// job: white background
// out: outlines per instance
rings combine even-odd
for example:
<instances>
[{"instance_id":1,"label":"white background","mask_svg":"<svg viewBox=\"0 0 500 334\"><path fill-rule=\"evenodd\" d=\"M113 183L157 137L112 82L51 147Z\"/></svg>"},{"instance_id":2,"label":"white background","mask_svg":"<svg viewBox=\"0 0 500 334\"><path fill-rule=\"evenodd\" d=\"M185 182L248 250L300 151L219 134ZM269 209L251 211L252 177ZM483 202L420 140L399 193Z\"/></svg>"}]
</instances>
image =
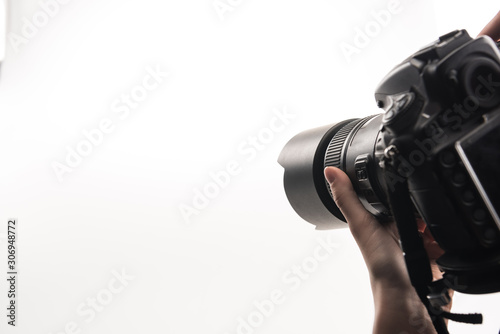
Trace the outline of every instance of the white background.
<instances>
[{"instance_id":1,"label":"white background","mask_svg":"<svg viewBox=\"0 0 500 334\"><path fill-rule=\"evenodd\" d=\"M374 104L373 91L379 81L398 62L444 33L464 27L474 37L498 10L496 1L402 1L399 12L348 63L339 46L343 42L352 44L356 29L364 29L373 19L371 12L386 9L389 1L337 1L233 0L232 10L220 17L210 0L173 1L133 0L74 0L62 5L43 27L17 47L8 40L0 80L0 206L1 234L9 217L19 218L19 245L18 327L6 326L7 281L0 280L1 333L182 333L237 334L238 318L246 319L256 311L255 303L269 298L273 290L282 291L285 299L257 327L240 333L370 333L374 312L367 273L358 250L347 229L320 233L297 216L288 204L282 186L282 168L275 162L282 147L293 135L305 129L378 112ZM454 311L485 313L484 326L450 324L451 333L498 333L498 296L455 296ZM51 164L64 163L69 147L74 149L85 138L81 131L94 129L106 118L113 120L114 128L60 183ZM229 184L188 222L180 213L180 205L191 205L196 192L211 182L210 174L224 169L233 159L240 165L240 174L230 177ZM142 83L148 68L159 68L170 75L124 119L113 111L113 102ZM294 288L284 280L293 266L309 261L318 245L317 238L334 240L336 250ZM269 125L275 109L286 109L295 116L251 157L237 150ZM21 36L27 22L43 9L36 0L11 0L7 33ZM116 271L133 276L118 294L108 292ZM93 319L77 310L96 297L105 302ZM6 266L5 238L0 244L2 268Z\"/></svg>"}]
</instances>

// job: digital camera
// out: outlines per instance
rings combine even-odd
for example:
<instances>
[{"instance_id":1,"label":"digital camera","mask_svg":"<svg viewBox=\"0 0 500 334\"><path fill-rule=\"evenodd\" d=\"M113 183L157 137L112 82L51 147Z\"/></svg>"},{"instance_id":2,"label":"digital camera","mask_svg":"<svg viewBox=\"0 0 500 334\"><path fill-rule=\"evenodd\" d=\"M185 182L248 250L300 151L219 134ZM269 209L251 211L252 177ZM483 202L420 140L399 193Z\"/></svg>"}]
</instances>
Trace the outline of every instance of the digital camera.
<instances>
[{"instance_id":1,"label":"digital camera","mask_svg":"<svg viewBox=\"0 0 500 334\"><path fill-rule=\"evenodd\" d=\"M424 220L432 235L444 252L437 262L444 273L445 286L464 293L486 293L500 291L500 56L498 45L485 35L472 40L465 30L458 30L447 34L409 57L391 71L376 88L375 101L383 113L359 119L351 119L299 133L288 142L277 159L284 168L284 186L289 202L300 216L320 229L346 227L344 218L332 199L329 187L324 177L324 167L334 166L346 171L363 206L381 221L395 220L398 226L404 252L421 252L423 248L411 245L417 232L415 220L417 216ZM413 260L407 256L406 262L413 282L418 274L424 259Z\"/></svg>"}]
</instances>

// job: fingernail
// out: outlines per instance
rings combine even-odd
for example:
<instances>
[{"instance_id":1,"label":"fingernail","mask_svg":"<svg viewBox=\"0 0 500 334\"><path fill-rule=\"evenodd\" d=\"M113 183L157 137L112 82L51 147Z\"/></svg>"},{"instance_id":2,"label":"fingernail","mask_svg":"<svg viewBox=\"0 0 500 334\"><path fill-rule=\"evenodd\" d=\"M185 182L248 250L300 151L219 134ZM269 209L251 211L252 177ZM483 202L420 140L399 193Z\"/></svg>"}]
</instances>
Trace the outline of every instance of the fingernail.
<instances>
[{"instance_id":1,"label":"fingernail","mask_svg":"<svg viewBox=\"0 0 500 334\"><path fill-rule=\"evenodd\" d=\"M334 182L335 178L332 174L333 173L328 173L327 171L328 167L326 168L325 169L325 178L327 179L328 183L332 184Z\"/></svg>"}]
</instances>

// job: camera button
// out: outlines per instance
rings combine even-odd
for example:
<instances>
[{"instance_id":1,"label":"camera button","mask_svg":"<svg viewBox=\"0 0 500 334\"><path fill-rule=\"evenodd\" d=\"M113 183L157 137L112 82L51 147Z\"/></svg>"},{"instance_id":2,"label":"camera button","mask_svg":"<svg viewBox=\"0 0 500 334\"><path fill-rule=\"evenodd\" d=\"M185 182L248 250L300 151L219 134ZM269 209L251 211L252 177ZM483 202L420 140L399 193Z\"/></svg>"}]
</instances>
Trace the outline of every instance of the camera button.
<instances>
[{"instance_id":1,"label":"camera button","mask_svg":"<svg viewBox=\"0 0 500 334\"><path fill-rule=\"evenodd\" d=\"M414 100L414 93L405 93L397 96L391 96L390 99L392 99L392 104L388 110L385 113L383 117L383 124L388 125L394 123L397 119L401 118L404 113L409 110Z\"/></svg>"},{"instance_id":2,"label":"camera button","mask_svg":"<svg viewBox=\"0 0 500 334\"><path fill-rule=\"evenodd\" d=\"M466 184L467 179L465 173L461 171L458 171L453 174L452 179L453 183L457 186L462 186Z\"/></svg>"},{"instance_id":3,"label":"camera button","mask_svg":"<svg viewBox=\"0 0 500 334\"><path fill-rule=\"evenodd\" d=\"M455 154L454 155L451 151L445 150L447 151L443 151L440 155L440 161L441 165L447 168L451 168L455 166L457 161Z\"/></svg>"},{"instance_id":4,"label":"camera button","mask_svg":"<svg viewBox=\"0 0 500 334\"><path fill-rule=\"evenodd\" d=\"M462 194L462 199L465 204L469 204L473 203L475 199L475 195L474 195L473 191L469 190L465 190Z\"/></svg>"},{"instance_id":5,"label":"camera button","mask_svg":"<svg viewBox=\"0 0 500 334\"><path fill-rule=\"evenodd\" d=\"M494 241L496 239L497 235L496 231L493 228L489 227L490 228L486 228L483 232L483 236L485 240L485 241L490 242Z\"/></svg>"},{"instance_id":6,"label":"camera button","mask_svg":"<svg viewBox=\"0 0 500 334\"><path fill-rule=\"evenodd\" d=\"M366 169L358 169L360 170L356 170L356 175L358 180L364 180L368 178L367 172Z\"/></svg>"},{"instance_id":7,"label":"camera button","mask_svg":"<svg viewBox=\"0 0 500 334\"><path fill-rule=\"evenodd\" d=\"M480 208L475 210L474 209L473 216L474 220L479 224L485 220L487 216L486 211Z\"/></svg>"}]
</instances>

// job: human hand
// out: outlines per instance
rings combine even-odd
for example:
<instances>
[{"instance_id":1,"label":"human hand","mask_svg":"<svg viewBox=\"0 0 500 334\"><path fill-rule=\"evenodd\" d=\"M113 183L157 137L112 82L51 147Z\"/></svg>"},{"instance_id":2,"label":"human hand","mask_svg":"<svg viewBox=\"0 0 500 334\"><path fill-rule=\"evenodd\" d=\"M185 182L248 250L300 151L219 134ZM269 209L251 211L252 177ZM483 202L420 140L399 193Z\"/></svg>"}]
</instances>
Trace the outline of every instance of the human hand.
<instances>
[{"instance_id":1,"label":"human hand","mask_svg":"<svg viewBox=\"0 0 500 334\"><path fill-rule=\"evenodd\" d=\"M369 272L375 306L375 312L374 333L435 333L430 317L411 284L400 245L396 226L394 223L388 224L382 224L364 208L353 188L349 178L343 171L334 167L326 167L325 176L330 185L334 200L346 219L351 232L360 249ZM441 273L434 261L443 253L421 220L418 225L433 268L435 279L441 278Z\"/></svg>"},{"instance_id":2,"label":"human hand","mask_svg":"<svg viewBox=\"0 0 500 334\"><path fill-rule=\"evenodd\" d=\"M498 12L494 18L485 26L479 34L480 35L486 35L490 37L495 41L499 41L500 39L500 12Z\"/></svg>"}]
</instances>

